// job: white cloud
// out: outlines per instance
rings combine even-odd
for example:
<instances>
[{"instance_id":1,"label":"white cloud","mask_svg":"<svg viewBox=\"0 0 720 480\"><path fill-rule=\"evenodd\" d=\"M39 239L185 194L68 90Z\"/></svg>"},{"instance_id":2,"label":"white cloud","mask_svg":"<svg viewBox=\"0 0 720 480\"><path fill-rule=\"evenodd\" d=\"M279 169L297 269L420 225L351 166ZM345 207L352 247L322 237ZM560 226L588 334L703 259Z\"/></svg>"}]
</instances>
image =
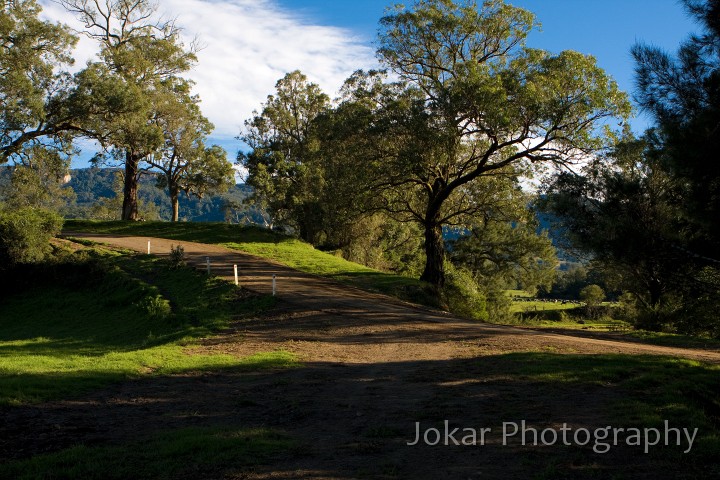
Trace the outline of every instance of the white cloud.
<instances>
[{"instance_id":1,"label":"white cloud","mask_svg":"<svg viewBox=\"0 0 720 480\"><path fill-rule=\"evenodd\" d=\"M177 25L182 28L186 44L197 36L202 47L198 54L198 65L186 76L196 82L195 92L201 96L203 113L215 124L216 129L213 136L229 147L230 139L239 133L243 123L274 89L275 82L289 71L299 69L331 95L337 91L346 77L358 68L370 68L376 64L369 42L344 29L330 26L312 25L299 13L283 9L272 0L162 0L159 13L177 19ZM50 0L42 0L45 18L65 23L80 31L83 25L61 7ZM94 56L96 49L92 41L82 37L76 52L78 69Z\"/></svg>"}]
</instances>

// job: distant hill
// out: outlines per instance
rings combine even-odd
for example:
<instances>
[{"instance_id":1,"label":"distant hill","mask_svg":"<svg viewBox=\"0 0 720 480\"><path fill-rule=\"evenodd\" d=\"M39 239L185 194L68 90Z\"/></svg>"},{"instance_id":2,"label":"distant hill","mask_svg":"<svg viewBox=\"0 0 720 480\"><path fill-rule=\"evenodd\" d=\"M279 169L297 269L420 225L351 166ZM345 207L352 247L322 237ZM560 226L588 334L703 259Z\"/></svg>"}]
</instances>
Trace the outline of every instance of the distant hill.
<instances>
[{"instance_id":1,"label":"distant hill","mask_svg":"<svg viewBox=\"0 0 720 480\"><path fill-rule=\"evenodd\" d=\"M251 188L243 184L238 184L230 188L228 192L217 195L207 195L200 199L180 194L180 220L200 222L234 220L235 223L241 222L244 217L256 223L262 223L262 218L256 210L243 205L244 201L251 195ZM76 199L73 205L68 205L67 216L87 217L93 206L103 199L112 199L116 197L117 176L120 171L110 168L84 168L71 170L69 185L75 191ZM166 191L155 188L155 176L146 175L140 178L138 194L142 209L153 218L147 219L171 220L171 201Z\"/></svg>"}]
</instances>

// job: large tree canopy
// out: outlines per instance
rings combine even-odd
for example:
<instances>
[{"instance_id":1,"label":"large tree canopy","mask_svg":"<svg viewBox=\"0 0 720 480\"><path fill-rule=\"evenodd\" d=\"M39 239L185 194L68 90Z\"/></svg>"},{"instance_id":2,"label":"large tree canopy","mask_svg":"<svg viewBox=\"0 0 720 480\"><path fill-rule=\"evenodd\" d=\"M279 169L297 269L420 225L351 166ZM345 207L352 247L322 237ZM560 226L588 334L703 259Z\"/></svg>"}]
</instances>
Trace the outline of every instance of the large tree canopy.
<instances>
[{"instance_id":1,"label":"large tree canopy","mask_svg":"<svg viewBox=\"0 0 720 480\"><path fill-rule=\"evenodd\" d=\"M186 50L179 37L179 30L172 21L156 20L157 4L149 0L109 0L105 2L95 2L87 0L59 0L63 5L85 23L86 29L83 33L99 43L101 62L89 66L85 75L89 77L89 89L101 105L112 105L120 111L94 117L93 130L97 139L116 150L116 157L123 158L124 170L124 194L122 219L127 220L138 220L137 192L141 161L163 146L165 137L161 125L154 121L156 113L154 105L162 101L160 97L172 91L180 80L179 75L188 70L196 60L193 49ZM114 102L117 92L131 92L128 104Z\"/></svg>"},{"instance_id":2,"label":"large tree canopy","mask_svg":"<svg viewBox=\"0 0 720 480\"><path fill-rule=\"evenodd\" d=\"M65 26L39 20L40 9L35 0L18 0L11 2L3 2L0 11L0 104L0 165L12 158L22 161L33 145L44 143L60 148L66 148L69 138L63 136L69 132L81 130L81 117L67 108L67 97L71 89L71 77L64 69L72 63L71 51L77 40Z\"/></svg>"},{"instance_id":3,"label":"large tree canopy","mask_svg":"<svg viewBox=\"0 0 720 480\"><path fill-rule=\"evenodd\" d=\"M691 235L691 247L697 254L719 262L720 240L720 163L717 156L720 149L720 0L684 0L687 9L703 28L703 33L692 36L682 44L674 57L656 47L637 45L632 50L637 63L637 99L641 106L654 115L662 145L664 167L670 175L681 180L684 192L681 203L686 229Z\"/></svg>"},{"instance_id":4,"label":"large tree canopy","mask_svg":"<svg viewBox=\"0 0 720 480\"><path fill-rule=\"evenodd\" d=\"M410 8L400 6L381 20L379 58L398 81L391 83L375 73L355 75L346 87L347 101L364 105L367 122L361 134L365 136L363 156L356 160L368 170L369 184L388 211L406 215L421 224L425 233L426 266L421 278L437 286L444 283L443 261L445 253L442 229L447 224L468 225L483 206L472 197L473 184L484 176L497 174L511 165L517 174L535 164L567 163L586 158L608 145L608 122L629 116L630 104L615 83L596 64L593 58L568 50L556 55L525 47L525 39L535 24L531 13L496 0L489 0L479 6L475 1L419 0Z\"/></svg>"},{"instance_id":5,"label":"large tree canopy","mask_svg":"<svg viewBox=\"0 0 720 480\"><path fill-rule=\"evenodd\" d=\"M273 215L273 223L291 227L305 240L314 243L321 223L319 199L324 176L317 160L318 143L312 123L329 108L329 98L315 83L310 83L305 75L297 70L286 75L276 83L276 94L268 96L261 112L254 112L254 117L246 121L244 130L240 137L252 150L247 154L241 152L237 158L248 170L248 184L254 188L256 200Z\"/></svg>"}]
</instances>

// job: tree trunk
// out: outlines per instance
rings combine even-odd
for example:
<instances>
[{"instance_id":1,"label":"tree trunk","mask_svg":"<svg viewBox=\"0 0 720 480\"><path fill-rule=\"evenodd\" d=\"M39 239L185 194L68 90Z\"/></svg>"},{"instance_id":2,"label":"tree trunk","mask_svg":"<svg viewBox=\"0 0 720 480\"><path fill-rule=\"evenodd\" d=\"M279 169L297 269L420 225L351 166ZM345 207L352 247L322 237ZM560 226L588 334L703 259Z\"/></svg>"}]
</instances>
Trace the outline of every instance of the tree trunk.
<instances>
[{"instance_id":1,"label":"tree trunk","mask_svg":"<svg viewBox=\"0 0 720 480\"><path fill-rule=\"evenodd\" d=\"M316 219L313 210L316 205L306 203L301 207L302 217L299 221L299 235L302 240L315 246L317 242L317 226L315 223Z\"/></svg>"},{"instance_id":2,"label":"tree trunk","mask_svg":"<svg viewBox=\"0 0 720 480\"><path fill-rule=\"evenodd\" d=\"M648 282L649 300L650 305L653 310L657 310L660 304L661 298L662 300L663 287L661 282L655 279L652 279Z\"/></svg>"},{"instance_id":3,"label":"tree trunk","mask_svg":"<svg viewBox=\"0 0 720 480\"><path fill-rule=\"evenodd\" d=\"M126 153L124 183L124 192L122 215L122 220L127 221L135 221L139 220L137 195L138 189L138 176L140 157L129 150Z\"/></svg>"},{"instance_id":4,"label":"tree trunk","mask_svg":"<svg viewBox=\"0 0 720 480\"><path fill-rule=\"evenodd\" d=\"M171 189L170 194L172 209L172 222L178 222L179 218L179 191Z\"/></svg>"},{"instance_id":5,"label":"tree trunk","mask_svg":"<svg viewBox=\"0 0 720 480\"><path fill-rule=\"evenodd\" d=\"M439 289L443 287L445 282L444 261L445 253L444 242L442 234L442 226L434 222L429 222L424 225L425 231L425 244L426 264L420 280L431 283L435 288Z\"/></svg>"}]
</instances>

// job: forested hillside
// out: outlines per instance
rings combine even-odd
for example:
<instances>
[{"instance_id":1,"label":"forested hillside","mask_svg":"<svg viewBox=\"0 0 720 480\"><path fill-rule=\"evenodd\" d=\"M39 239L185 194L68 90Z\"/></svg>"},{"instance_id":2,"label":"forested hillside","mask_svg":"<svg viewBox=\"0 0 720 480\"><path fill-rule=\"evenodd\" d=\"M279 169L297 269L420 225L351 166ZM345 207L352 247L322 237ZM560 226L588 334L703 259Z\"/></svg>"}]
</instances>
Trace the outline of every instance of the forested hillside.
<instances>
[{"instance_id":1,"label":"forested hillside","mask_svg":"<svg viewBox=\"0 0 720 480\"><path fill-rule=\"evenodd\" d=\"M244 203L250 194L250 188L243 184L238 184L229 188L227 192L220 194L209 194L200 199L184 195L180 195L180 221L226 221L234 223L242 223L249 222L262 224L262 217L257 213L257 209L251 208ZM114 186L119 171L112 169L86 168L88 169L75 169L70 172L71 179L68 184L74 191L76 198L68 204L68 216L79 218L93 218L93 212L101 212L97 205L110 204L118 197ZM154 176L141 177L138 195L142 213L146 220L171 220L172 213L169 195L166 190L157 189ZM118 209L112 209L106 213L110 218L120 214Z\"/></svg>"},{"instance_id":2,"label":"forested hillside","mask_svg":"<svg viewBox=\"0 0 720 480\"><path fill-rule=\"evenodd\" d=\"M71 188L60 210L66 217L105 220L120 218L122 198L119 169L105 168L85 168L69 170L65 188ZM246 201L252 190L244 184L238 184L229 188L227 192L220 194L209 194L200 199L192 196L181 195L179 199L180 205L180 221L187 221L249 223L263 224L263 219L257 208L248 205ZM168 190L156 188L156 176L148 175L140 178L138 196L142 217L146 220L171 220L172 211ZM7 167L0 169L0 186L8 184L11 169Z\"/></svg>"}]
</instances>

